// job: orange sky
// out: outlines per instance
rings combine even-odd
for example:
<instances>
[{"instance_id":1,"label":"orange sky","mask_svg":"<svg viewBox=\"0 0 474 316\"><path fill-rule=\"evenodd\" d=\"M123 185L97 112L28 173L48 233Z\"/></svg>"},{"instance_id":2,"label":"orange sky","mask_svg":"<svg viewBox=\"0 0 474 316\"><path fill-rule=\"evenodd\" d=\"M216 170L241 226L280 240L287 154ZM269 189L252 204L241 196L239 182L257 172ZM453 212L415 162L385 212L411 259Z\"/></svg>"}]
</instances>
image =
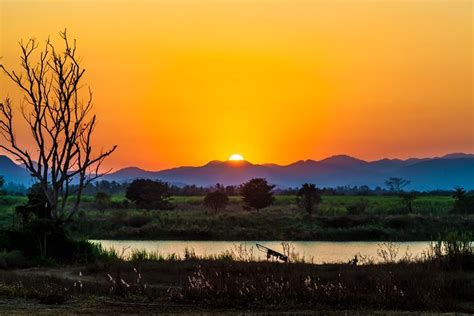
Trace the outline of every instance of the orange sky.
<instances>
[{"instance_id":1,"label":"orange sky","mask_svg":"<svg viewBox=\"0 0 474 316\"><path fill-rule=\"evenodd\" d=\"M15 68L18 64L18 40L33 37L43 41L49 35L56 41L58 31L67 26L70 35L78 39L79 53L87 70L85 79L95 92L95 110L99 117L96 139L98 145L116 144L120 146L106 164L115 168L131 165L154 169L183 165L199 165L214 159L224 160L233 153L241 153L246 159L256 163L266 162L287 163L301 159L319 159L334 154L344 153L370 160L387 157L433 156L453 152L474 152L473 59L473 1L412 1L404 0L368 1L358 0L334 1L302 0L169 0L147 1L44 1L0 0L0 55L4 64ZM16 92L1 76L0 97L11 96L17 101Z\"/></svg>"}]
</instances>

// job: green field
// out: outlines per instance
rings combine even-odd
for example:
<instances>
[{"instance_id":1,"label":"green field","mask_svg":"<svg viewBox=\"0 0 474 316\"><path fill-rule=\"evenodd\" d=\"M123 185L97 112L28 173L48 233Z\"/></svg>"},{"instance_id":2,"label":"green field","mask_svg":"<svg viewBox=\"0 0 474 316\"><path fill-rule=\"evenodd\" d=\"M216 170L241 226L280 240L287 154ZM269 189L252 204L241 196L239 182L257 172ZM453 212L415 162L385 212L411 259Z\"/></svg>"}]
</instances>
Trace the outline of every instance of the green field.
<instances>
[{"instance_id":1,"label":"green field","mask_svg":"<svg viewBox=\"0 0 474 316\"><path fill-rule=\"evenodd\" d=\"M439 233L451 230L474 231L474 216L451 215L454 201L450 196L421 196L413 202L413 214L406 214L406 208L401 199L395 196L324 196L317 214L309 215L296 204L294 196L277 196L273 205L257 212L244 210L239 197L231 197L230 202L226 209L215 214L203 206L203 197L197 196L188 197L178 196L171 198L176 209L165 211L150 211L120 208L124 196L114 196L112 200L116 206L101 212L96 209L93 197L85 196L77 219L68 226L74 236L81 238L106 239L187 239L210 240L400 240L435 240ZM14 206L26 201L26 197L2 196L0 200L0 225L5 229L15 224ZM347 214L350 206L363 204L363 211L356 215Z\"/></svg>"},{"instance_id":2,"label":"green field","mask_svg":"<svg viewBox=\"0 0 474 316\"><path fill-rule=\"evenodd\" d=\"M347 214L347 207L365 200L367 206L365 213L372 214L397 214L403 211L404 206L400 198L396 196L323 196L319 211L320 215L342 215ZM449 196L420 196L413 203L414 212L418 214L444 215L449 213L453 209L454 199ZM171 199L172 203L176 205L176 210L184 210L203 209L203 196L173 196ZM283 208L298 211L299 207L296 204L295 196L285 195L276 195L274 204L267 209ZM240 196L231 196L229 205L225 211L237 211L242 209L241 200ZM90 210L94 209L92 196L85 196L83 199L83 210ZM122 195L112 196L112 201L119 202L125 199Z\"/></svg>"}]
</instances>

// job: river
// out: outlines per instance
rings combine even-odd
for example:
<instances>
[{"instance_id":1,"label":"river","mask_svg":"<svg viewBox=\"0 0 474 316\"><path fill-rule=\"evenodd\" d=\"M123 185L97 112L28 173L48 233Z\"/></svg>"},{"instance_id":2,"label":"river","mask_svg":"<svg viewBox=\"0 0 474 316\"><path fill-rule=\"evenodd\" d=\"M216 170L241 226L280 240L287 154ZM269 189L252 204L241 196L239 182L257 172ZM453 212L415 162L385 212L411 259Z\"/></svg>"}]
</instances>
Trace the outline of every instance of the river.
<instances>
[{"instance_id":1,"label":"river","mask_svg":"<svg viewBox=\"0 0 474 316\"><path fill-rule=\"evenodd\" d=\"M226 252L232 252L242 259L247 259L251 256L257 260L265 260L266 256L264 252L259 251L256 247L256 242L279 252L283 252L282 241L181 241L162 241L156 240L142 241L120 240L92 240L90 241L101 244L106 249L114 248L118 254L127 259L134 250L145 250L148 252L159 253L165 257L171 254L175 254L182 258L184 257L185 249L191 250L198 256L216 256ZM426 253L429 247L429 242L404 242L385 244L382 242L366 241L358 242L303 241L289 242L292 253L297 254L299 258L304 257L306 261L317 263L326 263L347 262L357 254L360 261L364 261L364 258L371 258L375 262L383 261L379 250L384 250L388 253L397 254L396 258L400 259L407 253L414 257L419 257ZM390 247L394 251L388 251Z\"/></svg>"}]
</instances>

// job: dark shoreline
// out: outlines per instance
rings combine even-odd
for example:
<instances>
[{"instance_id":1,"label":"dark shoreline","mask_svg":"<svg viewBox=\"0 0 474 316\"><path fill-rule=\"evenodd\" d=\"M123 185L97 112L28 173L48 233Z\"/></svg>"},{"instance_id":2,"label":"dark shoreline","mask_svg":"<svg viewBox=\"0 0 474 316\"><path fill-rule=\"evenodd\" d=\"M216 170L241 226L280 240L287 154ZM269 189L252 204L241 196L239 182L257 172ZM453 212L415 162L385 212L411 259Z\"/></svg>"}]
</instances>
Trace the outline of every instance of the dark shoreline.
<instances>
[{"instance_id":1,"label":"dark shoreline","mask_svg":"<svg viewBox=\"0 0 474 316\"><path fill-rule=\"evenodd\" d=\"M81 239L134 240L188 240L211 241L248 241L261 240L284 241L332 241L336 242L353 241L385 241L400 242L437 240L440 234L450 231L474 231L474 215L447 215L443 216L423 215L350 215L319 216L310 218L298 217L289 217L277 214L268 214L268 218L264 218L260 215L250 214L246 217L233 217L227 214L215 217L209 216L196 219L190 218L180 218L177 211L177 218L167 219L164 224L160 218L161 214L149 214L135 215L139 218L149 218L149 222L137 227L129 226L133 216L122 219L104 219L92 218L79 220L72 224L70 230L73 237Z\"/></svg>"}]
</instances>

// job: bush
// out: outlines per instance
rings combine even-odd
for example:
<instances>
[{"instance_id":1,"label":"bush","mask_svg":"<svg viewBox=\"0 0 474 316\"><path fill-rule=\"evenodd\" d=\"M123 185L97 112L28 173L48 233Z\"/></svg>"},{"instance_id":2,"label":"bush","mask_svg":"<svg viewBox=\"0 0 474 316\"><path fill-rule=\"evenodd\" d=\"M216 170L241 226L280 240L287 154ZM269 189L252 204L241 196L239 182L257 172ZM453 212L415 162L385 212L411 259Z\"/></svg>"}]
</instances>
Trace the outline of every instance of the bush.
<instances>
[{"instance_id":1,"label":"bush","mask_svg":"<svg viewBox=\"0 0 474 316\"><path fill-rule=\"evenodd\" d=\"M215 192L210 192L205 196L204 201L204 205L209 208L213 210L216 212L222 209L225 209L226 205L228 204L229 200L228 196L223 192L219 191L213 191Z\"/></svg>"},{"instance_id":2,"label":"bush","mask_svg":"<svg viewBox=\"0 0 474 316\"><path fill-rule=\"evenodd\" d=\"M63 229L55 224L53 221L39 220L35 220L28 224L24 231L18 231L6 230L0 231L0 249L8 253L20 253L31 262L46 262L50 263L54 262L59 263L86 263L95 260L93 250L91 244L86 241L76 241L68 237Z\"/></svg>"},{"instance_id":3,"label":"bush","mask_svg":"<svg viewBox=\"0 0 474 316\"><path fill-rule=\"evenodd\" d=\"M315 185L306 183L297 191L297 204L302 207L310 214L312 214L314 209L318 209L319 204L322 202L321 195L321 190L317 189Z\"/></svg>"},{"instance_id":4,"label":"bush","mask_svg":"<svg viewBox=\"0 0 474 316\"><path fill-rule=\"evenodd\" d=\"M273 193L274 185L269 185L266 179L260 178L254 178L247 182L242 185L240 189L240 194L244 203L246 208L253 208L259 210L268 206L272 204L274 200Z\"/></svg>"},{"instance_id":5,"label":"bush","mask_svg":"<svg viewBox=\"0 0 474 316\"><path fill-rule=\"evenodd\" d=\"M155 181L147 179L139 179L132 182L127 189L126 194L126 198L134 203L137 207L149 210L155 209L162 210L169 210L173 208L173 205L169 202L170 196L170 188L168 184L164 182L160 181Z\"/></svg>"},{"instance_id":6,"label":"bush","mask_svg":"<svg viewBox=\"0 0 474 316\"><path fill-rule=\"evenodd\" d=\"M440 235L437 241L430 245L431 256L435 259L443 261L450 267L465 267L469 269L474 269L474 249L472 244L474 240L474 236L472 233L458 232L447 232Z\"/></svg>"}]
</instances>

